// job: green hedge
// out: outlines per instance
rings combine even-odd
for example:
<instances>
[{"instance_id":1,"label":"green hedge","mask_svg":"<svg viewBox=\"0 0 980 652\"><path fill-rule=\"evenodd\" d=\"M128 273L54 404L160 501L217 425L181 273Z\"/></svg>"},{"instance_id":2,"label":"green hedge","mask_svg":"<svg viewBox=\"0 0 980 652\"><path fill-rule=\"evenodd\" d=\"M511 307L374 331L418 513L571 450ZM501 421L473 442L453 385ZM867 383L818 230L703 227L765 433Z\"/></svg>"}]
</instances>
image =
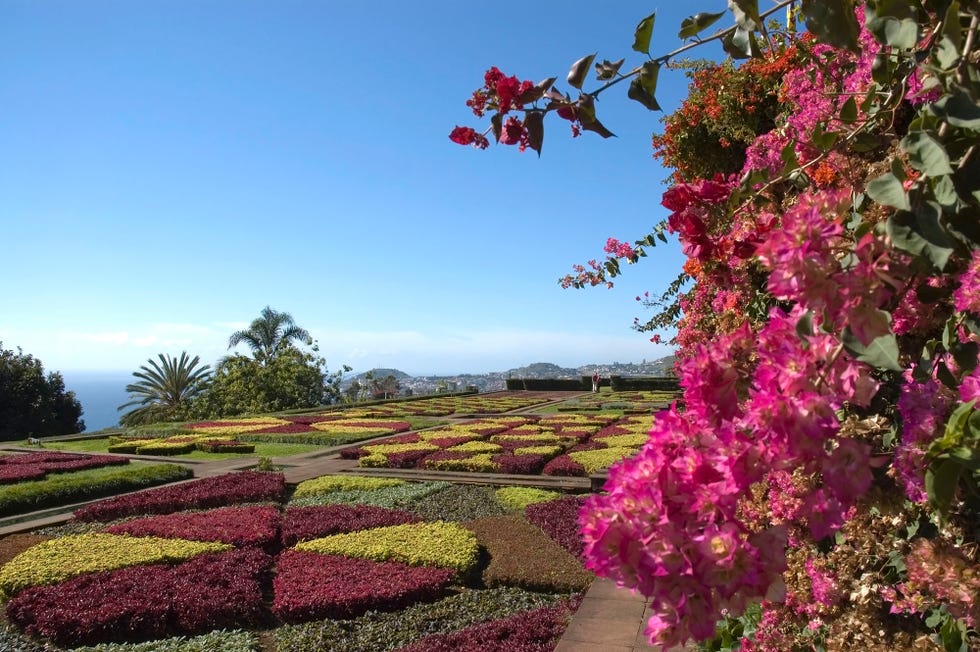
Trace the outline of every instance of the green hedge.
<instances>
[{"instance_id":1,"label":"green hedge","mask_svg":"<svg viewBox=\"0 0 980 652\"><path fill-rule=\"evenodd\" d=\"M0 517L26 513L40 509L65 505L81 501L108 496L185 479L192 477L192 471L182 466L174 464L156 464L148 466L128 466L53 475L43 480L22 482L0 487Z\"/></svg>"},{"instance_id":2,"label":"green hedge","mask_svg":"<svg viewBox=\"0 0 980 652\"><path fill-rule=\"evenodd\" d=\"M610 377L610 386L613 392L626 391L665 391L676 392L680 391L679 381L677 377L625 377L614 375Z\"/></svg>"},{"instance_id":3,"label":"green hedge","mask_svg":"<svg viewBox=\"0 0 980 652\"><path fill-rule=\"evenodd\" d=\"M543 391L581 391L591 388L591 379L587 388L585 385L584 387L580 379L539 379L535 378L519 379L510 378L506 380L506 386L507 390Z\"/></svg>"}]
</instances>

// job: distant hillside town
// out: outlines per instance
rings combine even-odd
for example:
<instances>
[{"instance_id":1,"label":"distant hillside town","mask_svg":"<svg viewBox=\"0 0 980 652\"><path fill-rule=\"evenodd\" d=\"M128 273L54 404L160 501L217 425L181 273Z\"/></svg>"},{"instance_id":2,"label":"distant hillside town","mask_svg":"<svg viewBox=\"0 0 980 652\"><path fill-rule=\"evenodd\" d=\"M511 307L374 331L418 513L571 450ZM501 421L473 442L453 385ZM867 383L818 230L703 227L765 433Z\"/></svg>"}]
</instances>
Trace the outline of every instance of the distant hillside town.
<instances>
[{"instance_id":1,"label":"distant hillside town","mask_svg":"<svg viewBox=\"0 0 980 652\"><path fill-rule=\"evenodd\" d=\"M507 378L544 378L573 379L591 375L597 371L604 379L614 375L623 376L673 376L674 356L669 356L657 360L634 363L595 363L574 368L564 367L546 362L540 362L504 371L475 374L412 376L398 369L378 368L349 377L341 385L342 392L350 400L373 398L393 398L397 396L423 395L474 389L481 393L504 390Z\"/></svg>"}]
</instances>

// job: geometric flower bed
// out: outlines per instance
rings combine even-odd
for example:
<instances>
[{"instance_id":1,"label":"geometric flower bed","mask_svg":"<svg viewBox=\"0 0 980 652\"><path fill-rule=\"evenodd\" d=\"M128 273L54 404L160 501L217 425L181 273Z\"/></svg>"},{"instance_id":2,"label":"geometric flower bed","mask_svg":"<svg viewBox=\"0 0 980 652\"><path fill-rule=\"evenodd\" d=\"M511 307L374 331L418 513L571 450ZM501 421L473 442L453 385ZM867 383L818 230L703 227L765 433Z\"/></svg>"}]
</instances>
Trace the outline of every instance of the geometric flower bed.
<instances>
[{"instance_id":1,"label":"geometric flower bed","mask_svg":"<svg viewBox=\"0 0 980 652\"><path fill-rule=\"evenodd\" d=\"M560 393L516 391L456 397L438 397L409 401L402 401L346 410L344 414L369 418L399 416L418 416L481 415L498 414L542 404L567 396Z\"/></svg>"},{"instance_id":2,"label":"geometric flower bed","mask_svg":"<svg viewBox=\"0 0 980 652\"><path fill-rule=\"evenodd\" d=\"M281 474L245 471L145 492L147 499L109 499L79 512L80 519L49 533L56 537L33 544L0 568L0 587L9 597L5 607L8 621L22 632L60 644L75 646L216 634L216 630L270 630L280 650L356 649L389 650L417 643L416 649L447 649L435 640L419 643L433 634L456 636L463 649L552 649L575 605L566 598L585 587L592 576L542 531L513 510L495 535L469 528L465 522L425 521L411 507L454 488L447 483L376 483L372 477L345 483L333 478L311 480L302 500L339 498L356 494L379 503L400 502L402 509L342 504L302 505L286 502ZM493 543L492 556L501 559L532 559L529 572L495 571L487 575L480 561L478 538L511 541L509 551ZM0 641L14 649L40 649L8 627ZM526 647L484 647L488 636L509 636ZM105 523L100 532L65 534L98 526L97 521ZM177 650L176 645L161 641L158 649ZM457 517L449 499L447 518ZM524 545L533 545L538 552L521 551ZM494 492L481 493L492 503ZM168 508L161 497L173 500Z\"/></svg>"},{"instance_id":3,"label":"geometric flower bed","mask_svg":"<svg viewBox=\"0 0 980 652\"><path fill-rule=\"evenodd\" d=\"M603 470L625 457L635 454L646 441L651 422L650 416L582 415L558 414L545 416L530 415L486 418L388 438L341 451L341 457L358 460L359 466L367 468L411 468L442 471L503 473L507 474L585 476Z\"/></svg>"},{"instance_id":4,"label":"geometric flower bed","mask_svg":"<svg viewBox=\"0 0 980 652\"><path fill-rule=\"evenodd\" d=\"M404 421L355 418L342 414L330 413L318 415L287 416L279 418L249 418L191 423L182 427L182 431L192 435L231 438L243 442L289 443L334 446L409 430L412 425Z\"/></svg>"},{"instance_id":5,"label":"geometric flower bed","mask_svg":"<svg viewBox=\"0 0 980 652\"><path fill-rule=\"evenodd\" d=\"M98 455L81 455L51 451L17 454L9 454L0 456L0 484L9 484L27 480L39 480L44 478L47 473L60 473L99 468L114 465L124 465L129 463L128 459L114 456Z\"/></svg>"}]
</instances>

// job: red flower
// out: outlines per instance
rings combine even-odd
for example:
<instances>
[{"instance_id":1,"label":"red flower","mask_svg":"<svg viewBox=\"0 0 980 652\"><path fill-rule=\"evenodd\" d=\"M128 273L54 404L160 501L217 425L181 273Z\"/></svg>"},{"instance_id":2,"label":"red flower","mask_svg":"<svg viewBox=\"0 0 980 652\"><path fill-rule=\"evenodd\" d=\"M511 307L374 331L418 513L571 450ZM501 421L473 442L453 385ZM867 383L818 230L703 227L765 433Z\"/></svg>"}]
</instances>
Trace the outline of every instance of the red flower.
<instances>
[{"instance_id":1,"label":"red flower","mask_svg":"<svg viewBox=\"0 0 980 652\"><path fill-rule=\"evenodd\" d=\"M462 145L472 145L481 149L486 149L490 143L487 138L470 127L464 127L456 126L449 137L453 142Z\"/></svg>"},{"instance_id":2,"label":"red flower","mask_svg":"<svg viewBox=\"0 0 980 652\"><path fill-rule=\"evenodd\" d=\"M508 145L512 145L520 143L525 131L523 124L515 117L511 115L503 125L499 142Z\"/></svg>"}]
</instances>

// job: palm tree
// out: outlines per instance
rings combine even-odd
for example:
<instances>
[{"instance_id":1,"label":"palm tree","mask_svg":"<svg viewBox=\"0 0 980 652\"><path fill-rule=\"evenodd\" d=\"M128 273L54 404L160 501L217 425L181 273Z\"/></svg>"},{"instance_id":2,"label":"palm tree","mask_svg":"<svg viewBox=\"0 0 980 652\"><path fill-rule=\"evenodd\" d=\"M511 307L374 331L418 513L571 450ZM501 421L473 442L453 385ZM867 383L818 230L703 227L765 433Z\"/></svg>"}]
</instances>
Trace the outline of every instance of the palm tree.
<instances>
[{"instance_id":1,"label":"palm tree","mask_svg":"<svg viewBox=\"0 0 980 652\"><path fill-rule=\"evenodd\" d=\"M263 363L278 354L281 350L290 345L292 340L300 340L307 344L312 344L312 339L308 331L296 325L290 313L276 311L267 306L261 312L261 316L252 321L247 329L235 332L229 338L229 349L244 342L252 349L254 358Z\"/></svg>"},{"instance_id":2,"label":"palm tree","mask_svg":"<svg viewBox=\"0 0 980 652\"><path fill-rule=\"evenodd\" d=\"M198 355L191 359L183 351L179 359L165 354L159 354L159 364L151 358L133 374L139 381L125 386L132 400L117 409L121 411L132 406L139 406L120 417L120 423L125 426L168 420L179 416L188 403L206 389L211 377L211 370L209 365L198 366L200 361Z\"/></svg>"}]
</instances>

